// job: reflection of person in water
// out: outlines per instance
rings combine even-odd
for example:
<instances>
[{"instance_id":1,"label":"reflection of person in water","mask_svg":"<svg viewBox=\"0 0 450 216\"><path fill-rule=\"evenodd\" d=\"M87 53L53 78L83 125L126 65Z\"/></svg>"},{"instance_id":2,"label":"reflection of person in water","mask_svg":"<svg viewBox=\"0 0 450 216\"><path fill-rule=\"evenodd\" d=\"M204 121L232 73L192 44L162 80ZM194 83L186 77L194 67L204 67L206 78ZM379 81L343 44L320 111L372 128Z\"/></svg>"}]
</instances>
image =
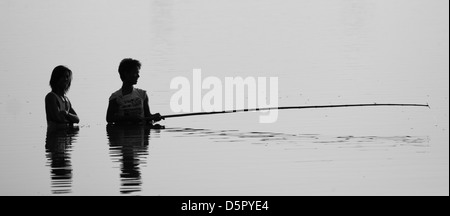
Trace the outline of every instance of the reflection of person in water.
<instances>
[{"instance_id":1,"label":"reflection of person in water","mask_svg":"<svg viewBox=\"0 0 450 216\"><path fill-rule=\"evenodd\" d=\"M117 125L107 124L107 131L110 147L110 154L114 161L121 162L121 193L129 193L141 191L141 184L142 186L141 175L139 165L145 163L145 156L148 155L148 147L150 135L150 126L128 125Z\"/></svg>"},{"instance_id":2,"label":"reflection of person in water","mask_svg":"<svg viewBox=\"0 0 450 216\"><path fill-rule=\"evenodd\" d=\"M46 137L46 156L48 160L48 163L51 168L51 177L52 181L51 185L53 193L57 194L66 193L71 193L72 177L72 169L70 157L71 157L71 146L76 139L78 135L78 127L74 127L63 129L59 128L59 129L48 127Z\"/></svg>"}]
</instances>

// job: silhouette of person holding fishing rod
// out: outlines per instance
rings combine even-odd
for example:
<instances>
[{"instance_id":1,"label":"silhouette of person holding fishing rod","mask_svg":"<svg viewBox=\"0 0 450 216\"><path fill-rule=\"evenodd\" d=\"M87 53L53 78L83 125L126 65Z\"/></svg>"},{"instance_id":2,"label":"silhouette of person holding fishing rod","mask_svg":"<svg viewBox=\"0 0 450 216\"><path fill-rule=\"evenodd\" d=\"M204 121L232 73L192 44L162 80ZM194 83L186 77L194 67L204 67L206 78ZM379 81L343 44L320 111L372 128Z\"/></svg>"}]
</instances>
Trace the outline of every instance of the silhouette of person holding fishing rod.
<instances>
[{"instance_id":1,"label":"silhouette of person holding fishing rod","mask_svg":"<svg viewBox=\"0 0 450 216\"><path fill-rule=\"evenodd\" d=\"M349 104L327 105L305 106L272 107L267 107L251 109L230 110L224 111L202 112L176 114L163 116L158 113L154 114L150 113L148 97L146 91L144 90L133 87L138 81L141 64L138 60L127 58L122 60L119 66L119 71L120 77L123 83L122 88L116 91L110 96L106 119L109 124L136 124L140 125L147 124L152 125L154 123L167 118L174 118L190 116L210 115L219 114L227 114L241 112L278 110L299 109L312 109L327 108L350 107L377 106L423 106L429 107L428 105L420 104L388 104L384 103L380 104ZM154 125L157 127L160 125Z\"/></svg>"},{"instance_id":2,"label":"silhouette of person holding fishing rod","mask_svg":"<svg viewBox=\"0 0 450 216\"><path fill-rule=\"evenodd\" d=\"M138 88L134 88L134 85L138 82L141 64L137 59L126 58L121 61L118 69L120 77L122 81L122 87L110 96L106 119L109 124L118 124L139 125L148 124L150 125L163 119L159 113L151 114L149 106L149 100L146 91Z\"/></svg>"}]
</instances>

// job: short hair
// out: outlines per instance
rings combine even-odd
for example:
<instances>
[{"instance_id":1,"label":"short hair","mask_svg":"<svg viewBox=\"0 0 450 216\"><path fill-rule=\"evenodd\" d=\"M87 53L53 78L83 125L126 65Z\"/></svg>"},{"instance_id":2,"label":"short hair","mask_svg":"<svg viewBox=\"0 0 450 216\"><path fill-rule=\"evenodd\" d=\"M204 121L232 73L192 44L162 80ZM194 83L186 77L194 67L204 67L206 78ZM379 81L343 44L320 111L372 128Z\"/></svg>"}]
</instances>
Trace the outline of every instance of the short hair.
<instances>
[{"instance_id":1,"label":"short hair","mask_svg":"<svg viewBox=\"0 0 450 216\"><path fill-rule=\"evenodd\" d=\"M137 60L130 58L126 58L121 61L119 66L118 71L120 75L120 77L123 81L123 78L124 74L132 70L137 67L139 70L141 67L141 63Z\"/></svg>"},{"instance_id":2,"label":"short hair","mask_svg":"<svg viewBox=\"0 0 450 216\"><path fill-rule=\"evenodd\" d=\"M52 91L55 91L60 90L58 85L57 84L61 77L62 77L66 75L66 73L69 73L69 79L67 87L65 89L61 89L65 92L63 93L67 93L70 88L72 79L72 72L68 67L61 65L59 65L54 68L51 75L50 81L49 83L52 89Z\"/></svg>"}]
</instances>

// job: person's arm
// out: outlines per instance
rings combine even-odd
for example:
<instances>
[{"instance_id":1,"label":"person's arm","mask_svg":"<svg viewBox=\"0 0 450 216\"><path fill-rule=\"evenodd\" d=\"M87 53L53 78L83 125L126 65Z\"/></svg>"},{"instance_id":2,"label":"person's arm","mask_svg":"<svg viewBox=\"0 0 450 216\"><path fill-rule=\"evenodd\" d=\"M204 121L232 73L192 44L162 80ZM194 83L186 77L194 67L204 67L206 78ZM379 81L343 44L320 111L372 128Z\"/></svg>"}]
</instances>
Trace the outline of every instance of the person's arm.
<instances>
[{"instance_id":1,"label":"person's arm","mask_svg":"<svg viewBox=\"0 0 450 216\"><path fill-rule=\"evenodd\" d=\"M47 119L54 122L59 123L67 123L65 116L66 112L67 111L61 110L58 106L58 102L56 96L53 94L48 94L45 99L46 111Z\"/></svg>"},{"instance_id":2,"label":"person's arm","mask_svg":"<svg viewBox=\"0 0 450 216\"><path fill-rule=\"evenodd\" d=\"M153 122L157 122L162 120L163 119L160 114L161 113L151 114L149 106L149 101L147 96L144 101L144 113L145 119L148 123L152 124Z\"/></svg>"},{"instance_id":3,"label":"person's arm","mask_svg":"<svg viewBox=\"0 0 450 216\"><path fill-rule=\"evenodd\" d=\"M81 121L80 120L77 114L73 108L71 106L71 109L69 111L65 116L66 120L73 124L73 123L77 124Z\"/></svg>"},{"instance_id":4,"label":"person's arm","mask_svg":"<svg viewBox=\"0 0 450 216\"><path fill-rule=\"evenodd\" d=\"M106 119L108 123L113 123L117 121L116 117L118 110L118 105L116 101L114 100L110 100L108 106Z\"/></svg>"},{"instance_id":5,"label":"person's arm","mask_svg":"<svg viewBox=\"0 0 450 216\"><path fill-rule=\"evenodd\" d=\"M144 100L144 117L147 119L151 119L152 115L150 111L149 105L149 101L147 95Z\"/></svg>"},{"instance_id":6,"label":"person's arm","mask_svg":"<svg viewBox=\"0 0 450 216\"><path fill-rule=\"evenodd\" d=\"M69 99L66 97L65 97L70 106L70 110L64 113L64 116L67 122L73 124L77 124L81 121L80 120L77 114L73 108L71 103Z\"/></svg>"}]
</instances>

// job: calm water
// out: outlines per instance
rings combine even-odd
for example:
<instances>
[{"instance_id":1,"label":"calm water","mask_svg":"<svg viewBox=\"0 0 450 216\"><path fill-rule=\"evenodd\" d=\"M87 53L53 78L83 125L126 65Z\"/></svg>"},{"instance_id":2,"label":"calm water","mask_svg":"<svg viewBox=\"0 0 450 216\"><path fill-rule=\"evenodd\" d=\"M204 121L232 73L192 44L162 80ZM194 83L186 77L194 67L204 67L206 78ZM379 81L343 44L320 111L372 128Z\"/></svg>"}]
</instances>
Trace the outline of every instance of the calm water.
<instances>
[{"instance_id":1,"label":"calm water","mask_svg":"<svg viewBox=\"0 0 450 216\"><path fill-rule=\"evenodd\" d=\"M449 188L448 33L448 0L389 0L256 1L158 0L148 1L44 1L0 0L0 72L2 76L0 83L0 195L448 195ZM148 90L152 112L172 114L169 103L175 91L170 89L170 81L178 75L192 79L193 68L201 68L204 77L279 77L279 106L361 103L429 103L432 109L417 107L378 107L283 111L275 124L259 124L259 113L234 114L173 119L164 121L165 129L107 127L105 121L108 96L122 85L117 72L118 63L127 56L142 61L141 77L137 87ZM69 96L82 121L77 128L61 131L48 130L45 121L44 98L49 89L48 84L52 68L60 64L67 65L75 73Z\"/></svg>"}]
</instances>

